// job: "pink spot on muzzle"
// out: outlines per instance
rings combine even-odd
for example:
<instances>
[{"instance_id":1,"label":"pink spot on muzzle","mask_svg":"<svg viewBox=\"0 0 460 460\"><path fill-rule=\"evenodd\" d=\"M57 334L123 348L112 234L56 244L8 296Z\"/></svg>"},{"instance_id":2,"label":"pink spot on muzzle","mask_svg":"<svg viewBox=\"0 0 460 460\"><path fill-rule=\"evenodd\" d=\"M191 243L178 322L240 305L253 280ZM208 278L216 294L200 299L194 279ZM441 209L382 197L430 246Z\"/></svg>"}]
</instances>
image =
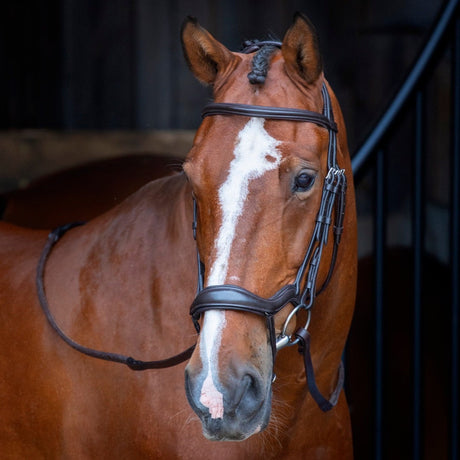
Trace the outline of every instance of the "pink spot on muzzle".
<instances>
[{"instance_id":1,"label":"pink spot on muzzle","mask_svg":"<svg viewBox=\"0 0 460 460\"><path fill-rule=\"evenodd\" d=\"M219 392L215 386L211 375L209 373L203 383L200 399L200 403L209 409L210 414L212 419L223 418L224 412L223 399L223 395Z\"/></svg>"}]
</instances>

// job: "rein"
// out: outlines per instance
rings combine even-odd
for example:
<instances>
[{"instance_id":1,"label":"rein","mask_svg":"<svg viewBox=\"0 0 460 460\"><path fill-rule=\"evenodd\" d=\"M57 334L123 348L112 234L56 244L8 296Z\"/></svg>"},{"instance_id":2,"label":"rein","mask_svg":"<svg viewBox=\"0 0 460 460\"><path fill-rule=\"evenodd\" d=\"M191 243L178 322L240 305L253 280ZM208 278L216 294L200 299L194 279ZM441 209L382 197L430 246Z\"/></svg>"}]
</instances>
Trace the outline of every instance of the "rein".
<instances>
[{"instance_id":1,"label":"rein","mask_svg":"<svg viewBox=\"0 0 460 460\"><path fill-rule=\"evenodd\" d=\"M88 348L79 344L67 336L57 324L50 310L44 286L44 272L46 263L52 249L59 239L69 230L75 227L83 225L83 222L75 222L57 228L50 233L42 253L37 267L36 278L36 283L39 301L43 311L50 325L54 329L64 342L79 352L91 357L103 360L125 364L131 369L137 371L152 369L158 369L171 367L188 360L191 356L195 347L195 344L181 353L163 360L149 361L142 361L120 354L102 351Z\"/></svg>"}]
</instances>

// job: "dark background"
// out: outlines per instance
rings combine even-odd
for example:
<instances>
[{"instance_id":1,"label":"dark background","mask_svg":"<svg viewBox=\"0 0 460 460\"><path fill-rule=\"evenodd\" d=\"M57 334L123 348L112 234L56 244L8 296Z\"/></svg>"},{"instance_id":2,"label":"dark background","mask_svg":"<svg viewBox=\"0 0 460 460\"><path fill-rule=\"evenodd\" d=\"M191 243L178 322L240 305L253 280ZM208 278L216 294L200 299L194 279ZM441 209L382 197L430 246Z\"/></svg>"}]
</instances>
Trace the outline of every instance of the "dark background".
<instances>
[{"instance_id":1,"label":"dark background","mask_svg":"<svg viewBox=\"0 0 460 460\"><path fill-rule=\"evenodd\" d=\"M201 24L232 50L238 50L244 39L263 38L273 35L281 39L291 23L294 12L301 11L308 15L317 27L327 75L341 102L347 123L351 152L360 143L399 85L416 55L442 4L442 0L325 0L319 1L283 0L159 0L62 0L32 1L17 0L3 3L0 18L0 129L47 128L61 130L100 129L195 129L199 122L200 109L209 94L191 76L183 60L179 37L181 24L186 15L196 16Z\"/></svg>"}]
</instances>

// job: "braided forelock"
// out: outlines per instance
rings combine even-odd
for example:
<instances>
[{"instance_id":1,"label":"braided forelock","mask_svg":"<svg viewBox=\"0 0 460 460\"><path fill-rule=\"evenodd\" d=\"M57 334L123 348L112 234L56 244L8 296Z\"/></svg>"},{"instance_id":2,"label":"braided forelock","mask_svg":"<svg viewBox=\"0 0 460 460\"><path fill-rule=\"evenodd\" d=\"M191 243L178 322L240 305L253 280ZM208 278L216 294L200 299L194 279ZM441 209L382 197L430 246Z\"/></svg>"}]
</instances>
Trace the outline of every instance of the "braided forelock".
<instances>
[{"instance_id":1,"label":"braided forelock","mask_svg":"<svg viewBox=\"0 0 460 460\"><path fill-rule=\"evenodd\" d=\"M278 49L278 46L268 45L263 45L257 52L254 57L252 61L252 71L248 75L249 82L252 84L264 84L269 69L270 63L270 58L274 51Z\"/></svg>"}]
</instances>

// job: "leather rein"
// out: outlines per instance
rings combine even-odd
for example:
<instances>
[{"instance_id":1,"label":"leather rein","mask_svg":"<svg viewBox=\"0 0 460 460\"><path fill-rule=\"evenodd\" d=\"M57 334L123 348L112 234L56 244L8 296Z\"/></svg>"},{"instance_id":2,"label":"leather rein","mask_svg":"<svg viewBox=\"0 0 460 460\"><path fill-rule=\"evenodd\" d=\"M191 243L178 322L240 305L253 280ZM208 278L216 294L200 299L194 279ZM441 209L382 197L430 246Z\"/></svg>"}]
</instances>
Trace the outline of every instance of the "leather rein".
<instances>
[{"instance_id":1,"label":"leather rein","mask_svg":"<svg viewBox=\"0 0 460 460\"><path fill-rule=\"evenodd\" d=\"M195 345L191 347L179 354L163 360L149 361L142 361L120 354L102 351L93 349L80 345L65 334L56 322L52 314L48 303L44 285L44 276L45 266L52 249L59 239L69 230L78 226L84 225L84 222L75 222L57 228L50 233L41 255L37 268L36 277L36 284L39 302L46 317L48 322L61 338L63 341L76 350L88 356L108 361L120 363L127 365L131 369L137 371L151 369L158 369L171 367L189 359L193 352Z\"/></svg>"},{"instance_id":2,"label":"leather rein","mask_svg":"<svg viewBox=\"0 0 460 460\"><path fill-rule=\"evenodd\" d=\"M221 115L259 117L272 120L306 122L314 123L329 130L328 159L328 173L324 181L321 201L312 237L303 261L299 269L294 283L285 286L269 299L262 298L241 287L232 285L223 285L203 287L205 269L197 248L198 270L198 282L197 295L191 306L190 313L197 331L200 332L199 319L203 312L214 309L245 311L266 317L274 360L277 351L287 346L298 345L299 352L303 355L307 382L310 393L322 411L327 411L336 405L344 382L343 363L340 364L336 387L329 398L325 398L317 388L310 352L310 335L308 331L312 306L317 295L325 289L333 273L342 230L345 207L346 179L344 170L339 168L336 161L336 139L337 127L334 121L329 93L323 83L322 92L324 106L322 114L301 109L271 107L226 103L211 103L204 107L202 117ZM65 343L83 354L100 359L124 364L135 371L171 367L189 359L193 352L195 345L177 355L163 360L151 361L141 361L128 356L93 349L82 346L67 336L56 322L50 310L44 286L44 276L45 266L52 249L59 239L70 229L83 224L81 221L57 228L50 233L41 255L37 268L36 283L39 302L50 325ZM320 289L316 291L316 281L323 248L328 240L329 228L333 222L334 241L330 268L325 281ZM276 337L273 317L287 304L291 304L295 307L288 317L280 335ZM307 311L307 323L290 337L286 333L288 323L300 309ZM196 203L194 199L194 211L193 232L196 237L197 221ZM334 223L332 218L334 212Z\"/></svg>"}]
</instances>

